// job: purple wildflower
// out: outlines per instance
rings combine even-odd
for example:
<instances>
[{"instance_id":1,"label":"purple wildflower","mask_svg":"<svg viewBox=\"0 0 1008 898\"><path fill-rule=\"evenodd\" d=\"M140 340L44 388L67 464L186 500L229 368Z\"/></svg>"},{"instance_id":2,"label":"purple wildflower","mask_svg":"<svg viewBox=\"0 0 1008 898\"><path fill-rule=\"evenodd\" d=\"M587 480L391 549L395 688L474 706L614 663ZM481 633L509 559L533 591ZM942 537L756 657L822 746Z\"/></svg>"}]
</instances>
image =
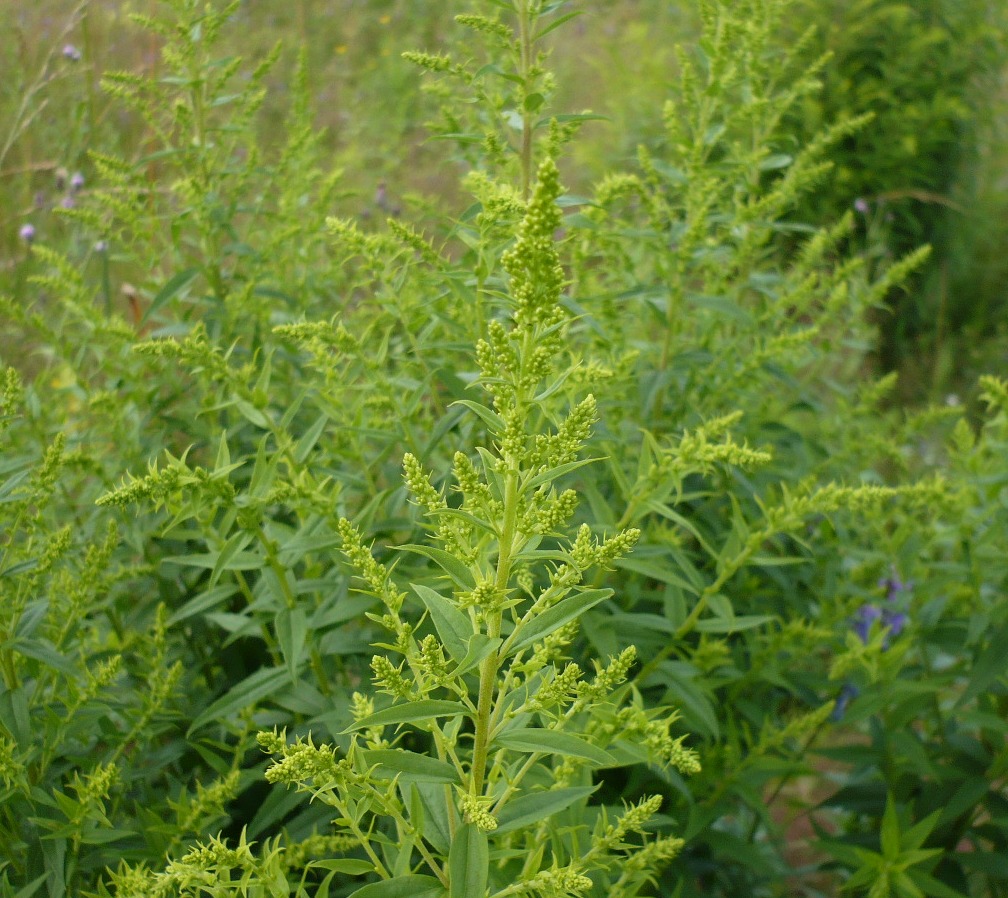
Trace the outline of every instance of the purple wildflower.
<instances>
[{"instance_id":1,"label":"purple wildflower","mask_svg":"<svg viewBox=\"0 0 1008 898\"><path fill-rule=\"evenodd\" d=\"M904 629L909 619L907 614L900 612L891 612L887 610L882 615L883 624L889 629L889 636L898 636Z\"/></svg>"},{"instance_id":2,"label":"purple wildflower","mask_svg":"<svg viewBox=\"0 0 1008 898\"><path fill-rule=\"evenodd\" d=\"M99 254L103 254L107 252L109 246L107 240L99 240L95 243L93 248L95 252Z\"/></svg>"},{"instance_id":3,"label":"purple wildflower","mask_svg":"<svg viewBox=\"0 0 1008 898\"><path fill-rule=\"evenodd\" d=\"M85 182L85 178L81 172L75 172L70 180L70 185L71 191L76 192L83 188Z\"/></svg>"},{"instance_id":4,"label":"purple wildflower","mask_svg":"<svg viewBox=\"0 0 1008 898\"><path fill-rule=\"evenodd\" d=\"M860 214L865 215L869 214L870 208L868 201L862 197L858 197L853 204L854 209Z\"/></svg>"},{"instance_id":5,"label":"purple wildflower","mask_svg":"<svg viewBox=\"0 0 1008 898\"><path fill-rule=\"evenodd\" d=\"M879 580L878 586L886 590L886 598L891 601L895 599L899 594L911 588L913 584L909 582L902 581L894 567L889 576Z\"/></svg>"},{"instance_id":6,"label":"purple wildflower","mask_svg":"<svg viewBox=\"0 0 1008 898\"><path fill-rule=\"evenodd\" d=\"M67 43L62 50L62 54L64 58L72 62L79 62L82 57L81 51L75 46L73 44Z\"/></svg>"},{"instance_id":7,"label":"purple wildflower","mask_svg":"<svg viewBox=\"0 0 1008 898\"><path fill-rule=\"evenodd\" d=\"M76 204L74 199L72 195L68 194L61 199L60 204L61 208L69 210L74 208Z\"/></svg>"},{"instance_id":8,"label":"purple wildflower","mask_svg":"<svg viewBox=\"0 0 1008 898\"><path fill-rule=\"evenodd\" d=\"M33 242L36 234L36 229L32 224L28 223L21 227L19 233L20 238L25 242L29 244Z\"/></svg>"},{"instance_id":9,"label":"purple wildflower","mask_svg":"<svg viewBox=\"0 0 1008 898\"><path fill-rule=\"evenodd\" d=\"M850 702L860 694L860 690L851 683L846 683L837 697L830 718L833 722L837 722L841 720Z\"/></svg>"},{"instance_id":10,"label":"purple wildflower","mask_svg":"<svg viewBox=\"0 0 1008 898\"><path fill-rule=\"evenodd\" d=\"M880 619L883 615L882 611L875 605L867 604L861 606L858 611L854 622L852 628L862 642L867 644L869 640L869 635L873 622Z\"/></svg>"}]
</instances>

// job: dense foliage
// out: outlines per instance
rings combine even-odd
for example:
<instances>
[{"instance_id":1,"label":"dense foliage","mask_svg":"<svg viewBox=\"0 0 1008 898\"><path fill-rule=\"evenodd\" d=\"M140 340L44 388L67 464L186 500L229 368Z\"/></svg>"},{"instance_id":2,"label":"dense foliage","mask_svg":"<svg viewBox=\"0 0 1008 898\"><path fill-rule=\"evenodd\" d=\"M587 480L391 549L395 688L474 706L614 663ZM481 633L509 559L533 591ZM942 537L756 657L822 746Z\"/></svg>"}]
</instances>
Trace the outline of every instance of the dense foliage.
<instances>
[{"instance_id":1,"label":"dense foliage","mask_svg":"<svg viewBox=\"0 0 1008 898\"><path fill-rule=\"evenodd\" d=\"M866 240L860 213L821 214L852 176L846 154L876 122L827 87L837 75L810 30L784 46L804 7L785 0L706 0L697 5L697 40L678 49L662 109L642 108L640 149L607 172L586 170L600 116L557 107L568 91L549 63L587 18L576 3L494 0L414 19L413 37L446 45L397 48L390 89L429 116L447 199L377 192L359 215L352 154L335 164L315 120L317 48L228 55L225 43L249 8L172 0L137 22L159 54L157 66L103 74L103 97L141 138L91 143L82 172L55 172L62 201L17 224L3 278L2 466L0 478L0 891L13 895L467 896L990 895L1008 895L1005 515L1008 383L982 377L980 407L889 408L897 379L867 377L881 303L928 264L928 248ZM38 118L30 103L54 83L45 69L14 116L0 165ZM81 50L68 42L62 65L79 65ZM375 3L379 21L400 7Z\"/></svg>"}]
</instances>

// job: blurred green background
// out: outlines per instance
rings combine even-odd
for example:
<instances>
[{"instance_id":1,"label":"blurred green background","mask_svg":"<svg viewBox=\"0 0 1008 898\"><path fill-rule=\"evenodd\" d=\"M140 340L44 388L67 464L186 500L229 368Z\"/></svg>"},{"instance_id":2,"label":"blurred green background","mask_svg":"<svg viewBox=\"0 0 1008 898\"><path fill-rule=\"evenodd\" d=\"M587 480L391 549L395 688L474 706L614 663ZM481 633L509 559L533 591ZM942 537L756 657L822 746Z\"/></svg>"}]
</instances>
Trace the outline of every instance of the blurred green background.
<instances>
[{"instance_id":1,"label":"blurred green background","mask_svg":"<svg viewBox=\"0 0 1008 898\"><path fill-rule=\"evenodd\" d=\"M870 125L833 150L834 177L793 215L798 220L822 224L855 207L863 249L884 263L925 242L935 247L930 266L876 311L880 334L875 358L879 370L900 372L899 398L913 402L967 392L978 371L1000 370L1006 360L1008 324L1008 97L1005 44L1006 5L998 0L802 0L780 46L789 46L811 27L808 59L830 52L820 93L784 126L798 145L826 122L868 111L876 116ZM455 198L459 170L445 163L447 149L424 128L438 106L400 54L401 47L440 49L453 40L456 5L414 0L295 0L242 2L224 40L250 64L264 57L279 40L286 58L270 75L262 125L266 139L280 139L294 54L306 48L315 117L335 165L351 175L337 213L380 216L428 196ZM0 289L16 296L22 229L28 223L51 245L66 236L48 210L73 200L69 180L76 171L89 181L88 150L116 152L130 159L146 140L144 127L99 89L104 70L158 72L159 42L137 26L130 15L156 11L155 3L48 0L29 4L7 0L0 8L0 272ZM671 0L591 0L579 5L585 12L557 39L552 60L559 86L558 109L589 109L607 118L587 126L564 176L575 192L662 139L659 114L676 71L674 44L691 41L698 29L696 4Z\"/></svg>"}]
</instances>

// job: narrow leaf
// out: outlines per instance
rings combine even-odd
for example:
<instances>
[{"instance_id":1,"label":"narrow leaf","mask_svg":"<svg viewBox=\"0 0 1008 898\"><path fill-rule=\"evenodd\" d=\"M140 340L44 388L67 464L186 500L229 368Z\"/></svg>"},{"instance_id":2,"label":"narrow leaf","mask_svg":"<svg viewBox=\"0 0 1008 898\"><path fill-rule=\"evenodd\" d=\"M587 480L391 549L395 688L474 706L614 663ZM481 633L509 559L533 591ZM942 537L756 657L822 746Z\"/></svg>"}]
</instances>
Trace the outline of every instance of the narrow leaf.
<instances>
[{"instance_id":1,"label":"narrow leaf","mask_svg":"<svg viewBox=\"0 0 1008 898\"><path fill-rule=\"evenodd\" d=\"M407 551L424 556L435 562L450 577L457 587L463 590L470 590L474 588L475 582L470 568L453 555L439 548L424 545L408 544L398 547L400 550Z\"/></svg>"},{"instance_id":2,"label":"narrow leaf","mask_svg":"<svg viewBox=\"0 0 1008 898\"><path fill-rule=\"evenodd\" d=\"M612 755L581 738L574 735L541 728L517 728L501 734L493 741L497 746L525 752L553 754L579 758L590 762L597 766L610 766L616 764L616 760Z\"/></svg>"},{"instance_id":3,"label":"narrow leaf","mask_svg":"<svg viewBox=\"0 0 1008 898\"><path fill-rule=\"evenodd\" d=\"M352 893L348 898L439 898L445 894L444 888L436 878L430 876L414 874L409 874L365 886Z\"/></svg>"},{"instance_id":4,"label":"narrow leaf","mask_svg":"<svg viewBox=\"0 0 1008 898\"><path fill-rule=\"evenodd\" d=\"M285 668L260 669L240 682L219 699L206 708L193 722L187 733L187 737L208 723L219 720L223 721L236 717L239 712L254 705L267 696L276 691L286 683L289 675Z\"/></svg>"},{"instance_id":5,"label":"narrow leaf","mask_svg":"<svg viewBox=\"0 0 1008 898\"><path fill-rule=\"evenodd\" d=\"M424 603L430 614L441 641L456 661L464 659L467 653L469 640L473 634L473 626L468 616L461 611L450 601L428 587L418 584L411 584L414 590Z\"/></svg>"},{"instance_id":6,"label":"narrow leaf","mask_svg":"<svg viewBox=\"0 0 1008 898\"><path fill-rule=\"evenodd\" d=\"M578 617L586 611L613 595L613 589L593 589L581 592L565 599L533 618L523 625L519 625L505 645L505 650L509 656L529 646Z\"/></svg>"},{"instance_id":7,"label":"narrow leaf","mask_svg":"<svg viewBox=\"0 0 1008 898\"><path fill-rule=\"evenodd\" d=\"M489 857L487 835L472 823L467 823L458 830L452 843L449 855L450 898L482 898L487 888Z\"/></svg>"},{"instance_id":8,"label":"narrow leaf","mask_svg":"<svg viewBox=\"0 0 1008 898\"><path fill-rule=\"evenodd\" d=\"M458 773L452 764L424 755L402 749L377 749L361 751L363 762L370 768L375 768L373 775L385 779L394 779L397 775L402 780L407 782L456 783L460 782Z\"/></svg>"},{"instance_id":9,"label":"narrow leaf","mask_svg":"<svg viewBox=\"0 0 1008 898\"><path fill-rule=\"evenodd\" d=\"M497 815L499 825L494 834L501 835L547 819L551 816L590 796L599 786L565 788L523 795L508 802Z\"/></svg>"},{"instance_id":10,"label":"narrow leaf","mask_svg":"<svg viewBox=\"0 0 1008 898\"><path fill-rule=\"evenodd\" d=\"M421 700L398 704L371 714L347 727L343 732L348 733L356 730L388 725L421 721L428 721L436 717L455 716L468 713L468 709L462 703L439 700Z\"/></svg>"}]
</instances>

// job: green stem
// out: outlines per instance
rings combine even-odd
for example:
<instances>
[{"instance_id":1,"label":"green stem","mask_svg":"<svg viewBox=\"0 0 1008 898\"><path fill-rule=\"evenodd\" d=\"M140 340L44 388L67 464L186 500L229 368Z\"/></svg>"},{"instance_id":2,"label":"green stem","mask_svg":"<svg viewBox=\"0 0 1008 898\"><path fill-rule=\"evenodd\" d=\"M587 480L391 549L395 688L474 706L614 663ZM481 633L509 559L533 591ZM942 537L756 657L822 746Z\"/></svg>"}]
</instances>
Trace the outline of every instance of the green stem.
<instances>
[{"instance_id":1,"label":"green stem","mask_svg":"<svg viewBox=\"0 0 1008 898\"><path fill-rule=\"evenodd\" d=\"M522 131L522 138L520 155L521 161L521 183L523 200L528 200L532 175L532 113L526 108L525 99L529 92L528 81L532 55L532 39L528 0L518 0L517 5L520 57L520 74L523 86Z\"/></svg>"},{"instance_id":2,"label":"green stem","mask_svg":"<svg viewBox=\"0 0 1008 898\"><path fill-rule=\"evenodd\" d=\"M491 729L491 716L495 688L500 661L499 652L493 652L483 661L480 668L480 682L470 786L470 794L477 796L482 794L486 770ZM499 594L506 589L510 574L513 545L517 529L519 483L517 470L511 469L506 476L504 503L504 525L501 532L495 586ZM499 637L502 611L492 613L487 625L487 635L491 638ZM505 462L510 465L515 464L515 459L506 458Z\"/></svg>"}]
</instances>

